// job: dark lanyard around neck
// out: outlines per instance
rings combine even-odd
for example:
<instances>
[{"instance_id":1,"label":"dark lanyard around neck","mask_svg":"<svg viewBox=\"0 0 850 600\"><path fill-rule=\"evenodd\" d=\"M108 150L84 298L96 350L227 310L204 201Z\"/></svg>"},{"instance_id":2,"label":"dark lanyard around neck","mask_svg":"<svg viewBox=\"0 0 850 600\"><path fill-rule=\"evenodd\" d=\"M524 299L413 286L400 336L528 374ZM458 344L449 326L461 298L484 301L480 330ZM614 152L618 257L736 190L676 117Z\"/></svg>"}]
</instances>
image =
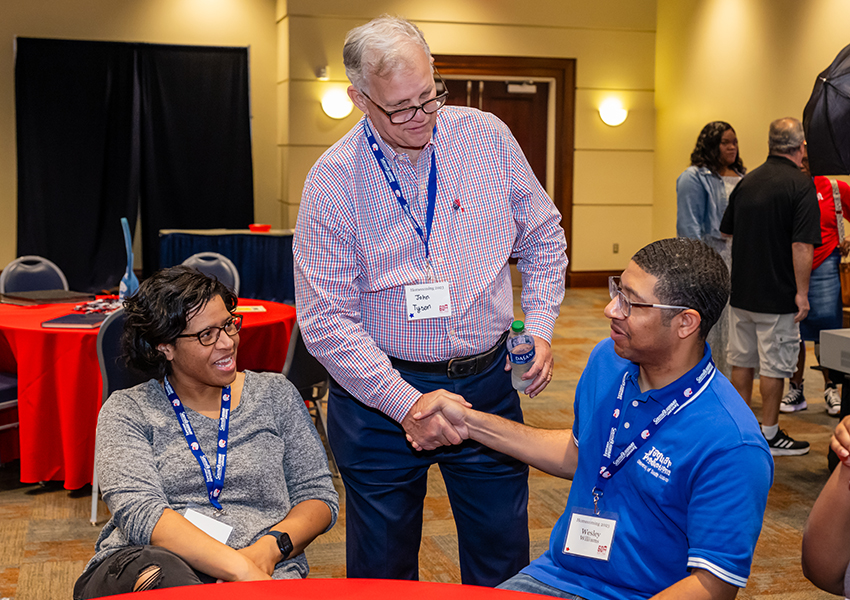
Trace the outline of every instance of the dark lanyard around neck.
<instances>
[{"instance_id":1,"label":"dark lanyard around neck","mask_svg":"<svg viewBox=\"0 0 850 600\"><path fill-rule=\"evenodd\" d=\"M371 150L383 173L388 184L402 209L411 221L414 229L424 244L426 260L430 258L429 247L429 242L435 210L437 186L436 181L436 170L435 153L432 148L428 187L428 193L426 215L426 227L424 232L412 212L408 202L405 198L397 179L389 163L381 149L367 121L364 119L364 131Z\"/></svg>"},{"instance_id":2,"label":"dark lanyard around neck","mask_svg":"<svg viewBox=\"0 0 850 600\"><path fill-rule=\"evenodd\" d=\"M675 398L640 432L635 437L619 454L616 458L612 458L613 447L624 405L624 393L629 370L624 373L612 413L610 429L603 453L603 458L592 493L595 513L599 515L598 502L603 495L607 482L617 474L634 454L654 435L663 424L669 421L668 417L677 415L686 406L698 398L714 377L716 370L713 360L709 359L705 367L697 374L681 383L681 392L675 395L682 399L682 404Z\"/></svg>"},{"instance_id":3,"label":"dark lanyard around neck","mask_svg":"<svg viewBox=\"0 0 850 600\"><path fill-rule=\"evenodd\" d=\"M222 387L216 465L214 474L206 455L202 450L189 421L182 403L168 380L166 375L164 381L165 390L190 449L201 467L209 497L210 502L219 512L223 513L222 505L218 499L223 489L225 474L231 398L231 386Z\"/></svg>"}]
</instances>

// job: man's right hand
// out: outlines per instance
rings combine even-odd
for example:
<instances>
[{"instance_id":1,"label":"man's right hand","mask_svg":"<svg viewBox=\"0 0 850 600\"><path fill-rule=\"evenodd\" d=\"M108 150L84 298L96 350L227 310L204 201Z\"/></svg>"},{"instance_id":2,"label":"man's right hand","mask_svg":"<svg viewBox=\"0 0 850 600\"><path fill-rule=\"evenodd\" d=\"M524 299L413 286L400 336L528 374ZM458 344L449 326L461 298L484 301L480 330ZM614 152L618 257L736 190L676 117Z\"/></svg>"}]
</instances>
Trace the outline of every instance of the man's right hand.
<instances>
[{"instance_id":1,"label":"man's right hand","mask_svg":"<svg viewBox=\"0 0 850 600\"><path fill-rule=\"evenodd\" d=\"M411 411L414 421L420 421L426 419L438 414L442 416L454 429L458 433L460 440L453 443L460 443L470 437L468 426L466 420L467 412L472 406L467 402L460 402L444 397L439 397L429 404L429 406L418 412ZM420 450L427 449L422 447L408 435L408 440L416 450Z\"/></svg>"},{"instance_id":2,"label":"man's right hand","mask_svg":"<svg viewBox=\"0 0 850 600\"><path fill-rule=\"evenodd\" d=\"M798 323L804 320L808 314L810 308L808 300L808 293L804 294L797 293L795 296L795 302L798 308L798 311L794 318L794 322Z\"/></svg>"},{"instance_id":3,"label":"man's right hand","mask_svg":"<svg viewBox=\"0 0 850 600\"><path fill-rule=\"evenodd\" d=\"M460 444L464 439L441 412L430 410L431 406L435 403L447 402L471 406L463 397L443 389L439 389L421 396L408 412L401 422L406 433L406 437L417 450L432 450L440 446ZM428 416L415 419L414 414L427 412Z\"/></svg>"}]
</instances>

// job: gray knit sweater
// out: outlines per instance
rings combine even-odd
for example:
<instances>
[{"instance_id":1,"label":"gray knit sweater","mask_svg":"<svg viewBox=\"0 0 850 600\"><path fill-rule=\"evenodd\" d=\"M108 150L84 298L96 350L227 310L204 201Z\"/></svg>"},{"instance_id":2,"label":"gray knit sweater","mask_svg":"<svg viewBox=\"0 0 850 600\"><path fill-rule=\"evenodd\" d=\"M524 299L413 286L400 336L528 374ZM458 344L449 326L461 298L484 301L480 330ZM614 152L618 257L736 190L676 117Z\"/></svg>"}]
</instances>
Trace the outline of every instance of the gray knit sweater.
<instances>
[{"instance_id":1,"label":"gray knit sweater","mask_svg":"<svg viewBox=\"0 0 850 600\"><path fill-rule=\"evenodd\" d=\"M306 500L317 499L326 502L332 513L331 528L338 515L338 496L333 486L325 452L302 399L292 384L280 374L246 372L240 403L231 413L225 481L220 500L227 512L223 520L234 528L226 544L236 549L252 544L287 515L292 507ZM154 379L133 388L113 393L100 411L97 430L96 466L104 498L112 514L96 542L96 554L85 568L93 568L111 554L124 547L149 544L152 531L166 506L182 514L189 504L196 510L211 516L214 510L209 502L201 468L191 452L162 386ZM218 420L206 417L186 407L186 412L202 449L214 465L218 432ZM273 575L275 579L306 577L309 568L303 553L278 565Z\"/></svg>"}]
</instances>

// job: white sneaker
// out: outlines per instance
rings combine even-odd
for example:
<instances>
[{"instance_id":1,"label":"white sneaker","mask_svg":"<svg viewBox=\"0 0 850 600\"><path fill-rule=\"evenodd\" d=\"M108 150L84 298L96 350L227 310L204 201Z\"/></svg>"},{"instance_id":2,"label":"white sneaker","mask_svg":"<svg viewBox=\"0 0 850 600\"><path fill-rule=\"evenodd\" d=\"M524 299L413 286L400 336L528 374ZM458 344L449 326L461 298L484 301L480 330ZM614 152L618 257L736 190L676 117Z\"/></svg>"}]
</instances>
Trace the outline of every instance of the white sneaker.
<instances>
[{"instance_id":1,"label":"white sneaker","mask_svg":"<svg viewBox=\"0 0 850 600\"><path fill-rule=\"evenodd\" d=\"M789 388L785 395L782 399L780 405L780 411L784 413L789 413L804 410L808 407L803 392L803 386L798 387L789 381Z\"/></svg>"},{"instance_id":2,"label":"white sneaker","mask_svg":"<svg viewBox=\"0 0 850 600\"><path fill-rule=\"evenodd\" d=\"M827 387L824 391L824 397L826 405L826 411L829 416L839 416L841 405L841 399L836 387Z\"/></svg>"}]
</instances>

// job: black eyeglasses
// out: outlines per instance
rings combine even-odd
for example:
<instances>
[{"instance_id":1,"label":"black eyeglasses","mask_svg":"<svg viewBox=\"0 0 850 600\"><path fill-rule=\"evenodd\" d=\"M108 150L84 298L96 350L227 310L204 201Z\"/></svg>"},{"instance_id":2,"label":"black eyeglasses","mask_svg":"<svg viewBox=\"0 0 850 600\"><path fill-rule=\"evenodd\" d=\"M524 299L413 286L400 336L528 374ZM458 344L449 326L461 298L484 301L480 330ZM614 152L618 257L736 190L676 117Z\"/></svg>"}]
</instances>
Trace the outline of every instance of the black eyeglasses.
<instances>
[{"instance_id":1,"label":"black eyeglasses","mask_svg":"<svg viewBox=\"0 0 850 600\"><path fill-rule=\"evenodd\" d=\"M230 337L237 334L241 329L243 319L242 315L232 315L224 325L220 327L214 326L208 327L198 333L188 334L182 334L175 336L178 338L196 338L202 346L211 346L217 343L223 330Z\"/></svg>"},{"instance_id":2,"label":"black eyeglasses","mask_svg":"<svg viewBox=\"0 0 850 600\"><path fill-rule=\"evenodd\" d=\"M618 310L622 313L624 317L629 317L631 312L631 307L650 307L666 309L675 309L686 310L691 307L671 305L644 303L630 301L624 294L620 288L620 276L609 276L608 280L609 284L609 295L612 300L617 300L617 304Z\"/></svg>"},{"instance_id":3,"label":"black eyeglasses","mask_svg":"<svg viewBox=\"0 0 850 600\"><path fill-rule=\"evenodd\" d=\"M392 111L388 111L371 99L365 92L361 91L364 96L378 108L387 115L391 123L396 124L403 124L413 119L418 111L421 110L426 114L431 114L443 107L446 103L449 93L445 91L437 95L433 98L418 106L412 106ZM438 71L434 68L434 72L439 83L443 90L447 89Z\"/></svg>"}]
</instances>

